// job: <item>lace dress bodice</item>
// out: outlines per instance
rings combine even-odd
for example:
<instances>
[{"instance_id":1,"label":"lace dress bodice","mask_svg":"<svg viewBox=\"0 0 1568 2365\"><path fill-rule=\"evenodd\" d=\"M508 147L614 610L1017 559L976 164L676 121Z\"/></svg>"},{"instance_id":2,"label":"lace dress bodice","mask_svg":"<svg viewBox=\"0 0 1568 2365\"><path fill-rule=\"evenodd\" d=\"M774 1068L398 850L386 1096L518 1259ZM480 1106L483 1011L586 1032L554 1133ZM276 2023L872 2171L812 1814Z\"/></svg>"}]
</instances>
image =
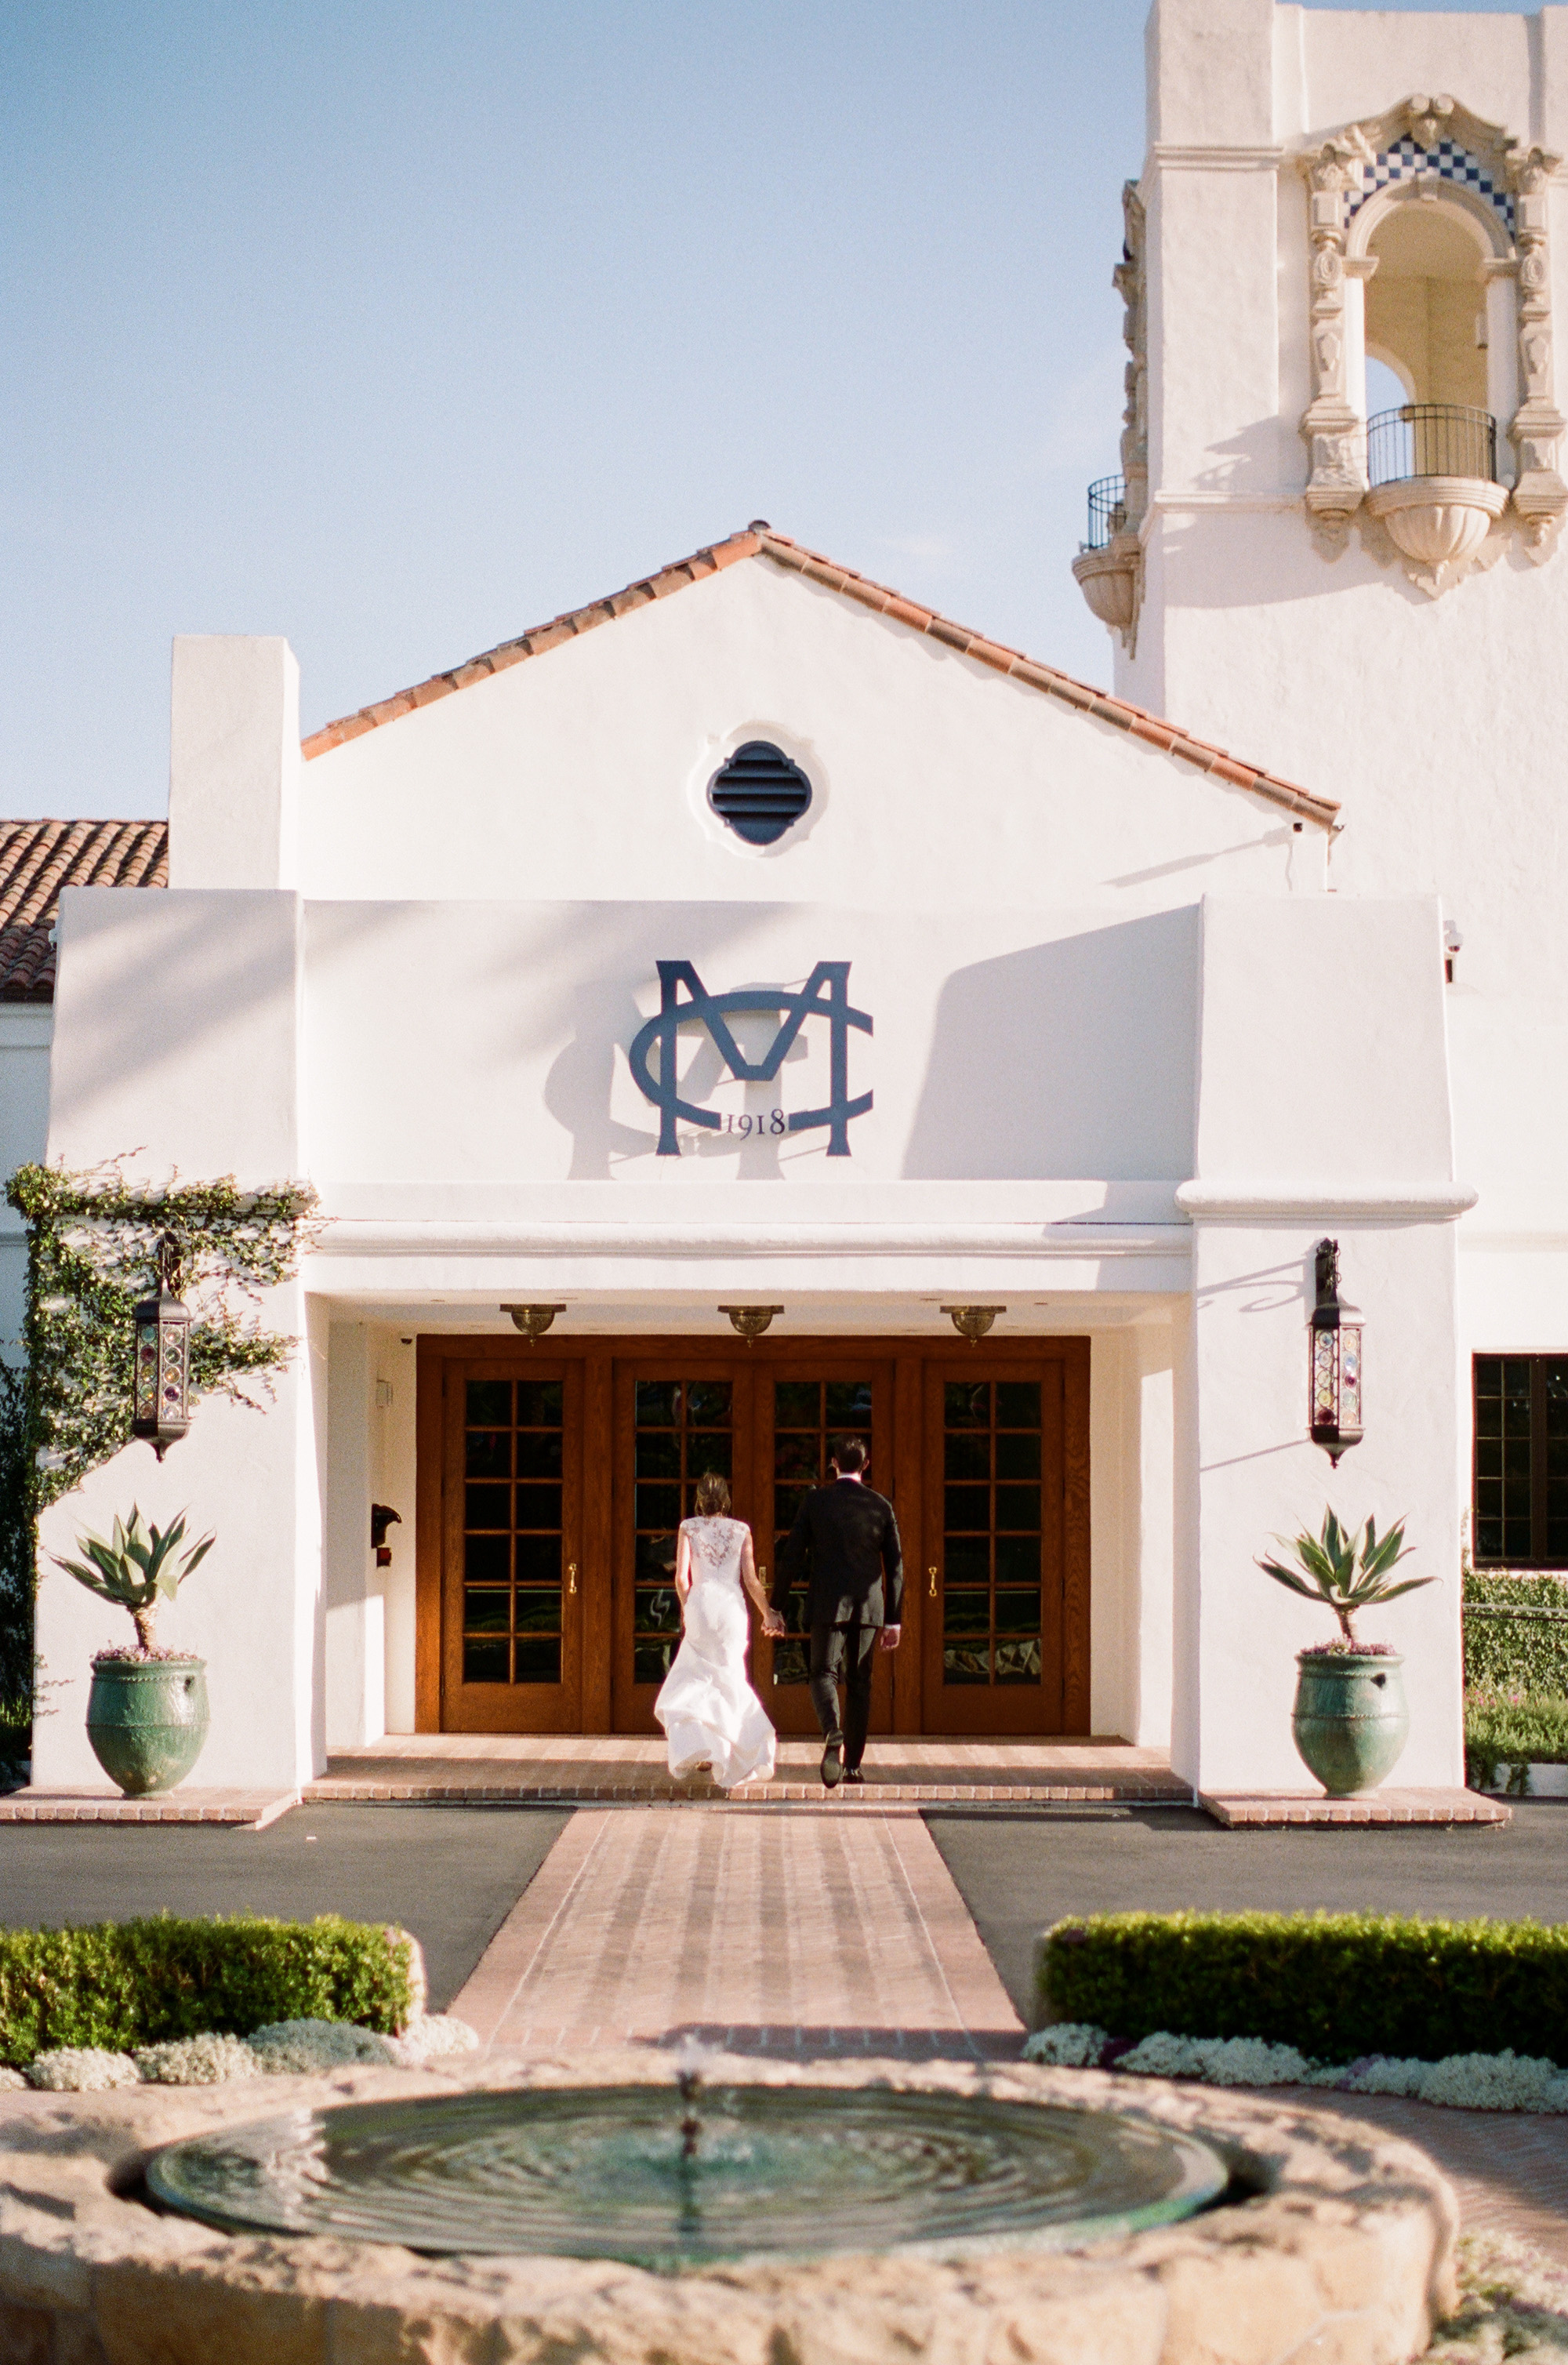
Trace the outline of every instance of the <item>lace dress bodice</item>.
<instances>
[{"instance_id":1,"label":"lace dress bodice","mask_svg":"<svg viewBox=\"0 0 1568 2365\"><path fill-rule=\"evenodd\" d=\"M720 1579L739 1586L742 1546L748 1531L745 1523L724 1515L693 1518L682 1522L682 1531L689 1541L692 1584Z\"/></svg>"}]
</instances>

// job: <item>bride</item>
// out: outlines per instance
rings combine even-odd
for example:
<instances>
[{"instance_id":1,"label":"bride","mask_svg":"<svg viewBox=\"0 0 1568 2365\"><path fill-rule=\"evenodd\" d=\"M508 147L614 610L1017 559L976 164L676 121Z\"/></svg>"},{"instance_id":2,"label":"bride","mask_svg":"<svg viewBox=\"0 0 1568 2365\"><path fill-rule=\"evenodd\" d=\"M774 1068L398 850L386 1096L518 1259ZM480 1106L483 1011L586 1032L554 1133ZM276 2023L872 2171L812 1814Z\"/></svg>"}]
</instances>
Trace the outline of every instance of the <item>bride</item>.
<instances>
[{"instance_id":1,"label":"bride","mask_svg":"<svg viewBox=\"0 0 1568 2365\"><path fill-rule=\"evenodd\" d=\"M763 1614L768 1607L756 1574L751 1532L747 1524L730 1517L731 1489L722 1476L711 1473L699 1480L695 1492L696 1515L679 1525L675 1582L683 1614L683 1640L654 1706L654 1715L666 1731L671 1775L681 1777L710 1765L716 1783L726 1789L751 1778L772 1778L775 1764L776 1732L747 1677L748 1621L741 1585Z\"/></svg>"}]
</instances>

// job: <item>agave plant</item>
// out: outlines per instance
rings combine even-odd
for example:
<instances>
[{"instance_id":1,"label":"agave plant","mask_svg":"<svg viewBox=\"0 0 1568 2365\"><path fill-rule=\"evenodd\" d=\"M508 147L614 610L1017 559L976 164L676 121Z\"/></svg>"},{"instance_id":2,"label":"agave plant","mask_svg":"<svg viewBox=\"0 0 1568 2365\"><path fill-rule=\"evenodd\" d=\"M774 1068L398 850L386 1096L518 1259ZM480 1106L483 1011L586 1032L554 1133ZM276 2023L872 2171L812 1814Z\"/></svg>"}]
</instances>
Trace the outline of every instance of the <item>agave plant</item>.
<instances>
[{"instance_id":1,"label":"agave plant","mask_svg":"<svg viewBox=\"0 0 1568 2365\"><path fill-rule=\"evenodd\" d=\"M1272 1559L1260 1559L1259 1565L1276 1581L1295 1593L1332 1608L1346 1645L1355 1648L1354 1616L1359 1609L1394 1598L1435 1581L1429 1577L1389 1581L1392 1570L1414 1549L1404 1544L1405 1523L1402 1519L1381 1538L1370 1516L1360 1534L1342 1529L1331 1508L1327 1509L1318 1538L1305 1532L1289 1541L1280 1536L1274 1540L1295 1555L1299 1567L1288 1567Z\"/></svg>"},{"instance_id":2,"label":"agave plant","mask_svg":"<svg viewBox=\"0 0 1568 2365\"><path fill-rule=\"evenodd\" d=\"M78 1537L78 1548L88 1556L85 1563L56 1557L56 1564L94 1593L125 1608L133 1620L140 1647L146 1652L154 1651L156 1618L160 1600L174 1601L183 1581L189 1576L211 1549L216 1538L209 1534L181 1555L177 1552L185 1538L186 1516L183 1511L166 1530L143 1523L139 1508L134 1505L128 1523L116 1517L110 1541L88 1533Z\"/></svg>"}]
</instances>

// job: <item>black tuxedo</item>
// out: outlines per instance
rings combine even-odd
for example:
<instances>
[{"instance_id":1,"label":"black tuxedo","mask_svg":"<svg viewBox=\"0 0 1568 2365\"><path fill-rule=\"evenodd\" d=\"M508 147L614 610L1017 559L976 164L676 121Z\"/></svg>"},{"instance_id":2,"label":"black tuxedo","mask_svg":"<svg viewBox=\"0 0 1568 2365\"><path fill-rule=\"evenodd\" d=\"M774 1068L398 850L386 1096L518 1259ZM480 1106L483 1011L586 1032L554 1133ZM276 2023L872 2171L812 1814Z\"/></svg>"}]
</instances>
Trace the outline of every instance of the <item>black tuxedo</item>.
<instances>
[{"instance_id":1,"label":"black tuxedo","mask_svg":"<svg viewBox=\"0 0 1568 2365\"><path fill-rule=\"evenodd\" d=\"M783 1610L791 1588L804 1573L808 1586L806 1623L812 1628L860 1622L873 1628L901 1622L902 1590L902 1546L891 1504L862 1481L841 1478L807 1495L784 1549L773 1590L773 1608Z\"/></svg>"},{"instance_id":2,"label":"black tuxedo","mask_svg":"<svg viewBox=\"0 0 1568 2365\"><path fill-rule=\"evenodd\" d=\"M807 1583L807 1621L811 1633L810 1689L826 1740L842 1743L846 1771L858 1769L869 1722L873 1652L879 1629L902 1622L902 1551L891 1504L862 1481L841 1478L807 1495L779 1560L772 1597L773 1608L783 1612L792 1587L802 1574ZM842 1676L846 1689L845 1726L840 1728L838 1686Z\"/></svg>"}]
</instances>

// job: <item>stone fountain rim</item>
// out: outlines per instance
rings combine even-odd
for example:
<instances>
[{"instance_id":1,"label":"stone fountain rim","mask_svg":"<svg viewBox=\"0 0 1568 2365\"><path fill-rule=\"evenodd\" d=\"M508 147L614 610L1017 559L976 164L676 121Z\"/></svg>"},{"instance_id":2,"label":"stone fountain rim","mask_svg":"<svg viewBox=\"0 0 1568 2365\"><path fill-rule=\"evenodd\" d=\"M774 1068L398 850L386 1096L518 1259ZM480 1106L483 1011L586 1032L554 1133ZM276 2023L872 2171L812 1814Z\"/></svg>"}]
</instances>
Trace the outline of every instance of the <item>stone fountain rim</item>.
<instances>
[{"instance_id":1,"label":"stone fountain rim","mask_svg":"<svg viewBox=\"0 0 1568 2365\"><path fill-rule=\"evenodd\" d=\"M123 2197L151 2150L177 2137L296 2108L487 2089L676 2083L679 2057L644 2050L525 2064L498 2057L417 2072L366 2068L311 2078L101 2094L7 2096L0 2112L0 2315L68 2325L87 2356L140 2357L131 2326L146 2323L146 2355L195 2363L230 2345L236 2361L287 2337L289 2356L331 2358L352 2322L355 2359L406 2358L406 2326L442 2327L442 2358L493 2353L469 2345L503 2325L510 2342L619 2360L644 2359L663 2345L685 2365L761 2365L768 2357L907 2352L915 2318L928 2338L973 2337L976 2310L1014 2326L1048 2316L1066 2356L1194 2358L1226 2326L1225 2353L1239 2365L1287 2354L1322 2325L1364 2319L1366 2339L1336 2354L1378 2365L1419 2352L1435 2317L1451 2305L1456 2208L1446 2180L1417 2147L1302 2105L1260 2102L1250 2094L1015 2063L778 2062L722 2055L706 2066L723 2084L876 2086L1111 2111L1205 2137L1260 2191L1254 2198L1168 2226L1070 2251L1012 2248L946 2260L838 2252L805 2266L760 2259L661 2274L608 2260L437 2256L323 2236L229 2236ZM1144 2326L1134 2346L1114 2344L1110 2319ZM1256 2349L1234 2330L1244 2289ZM1153 2332L1189 2320L1195 2346ZM1267 2305L1255 2304L1260 2274L1271 2286Z\"/></svg>"}]
</instances>

